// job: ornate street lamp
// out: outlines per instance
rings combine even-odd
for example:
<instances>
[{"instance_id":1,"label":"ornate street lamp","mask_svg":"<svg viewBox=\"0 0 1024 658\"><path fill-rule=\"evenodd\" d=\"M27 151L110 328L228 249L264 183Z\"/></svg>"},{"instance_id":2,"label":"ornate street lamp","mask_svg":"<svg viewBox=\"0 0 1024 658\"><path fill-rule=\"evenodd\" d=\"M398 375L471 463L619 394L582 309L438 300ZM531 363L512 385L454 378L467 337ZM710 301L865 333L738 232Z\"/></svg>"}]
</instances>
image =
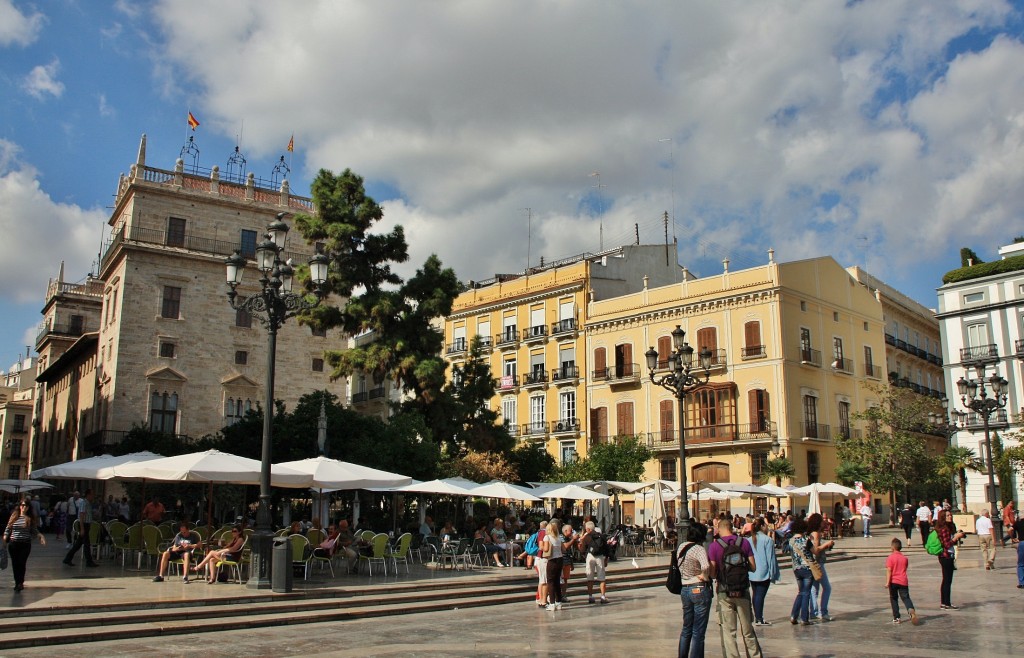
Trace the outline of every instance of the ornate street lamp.
<instances>
[{"instance_id":1,"label":"ornate street lamp","mask_svg":"<svg viewBox=\"0 0 1024 658\"><path fill-rule=\"evenodd\" d=\"M999 519L995 485L994 458L991 446L990 429L990 415L998 409L1004 409L1007 403L1007 381L996 372L990 377L985 378L985 364L976 365L977 380L967 380L962 376L956 383L964 407L980 415L983 423L986 451L988 455L988 491L987 496L990 507L990 512L993 519ZM987 395L986 383L991 390L992 396Z\"/></svg>"},{"instance_id":2,"label":"ornate street lamp","mask_svg":"<svg viewBox=\"0 0 1024 658\"><path fill-rule=\"evenodd\" d=\"M699 352L699 364L703 374L695 373L693 360L694 350L685 340L685 332L678 324L671 334L674 350L669 356L669 372L658 378L655 373L658 367L658 353L652 346L645 354L650 380L654 384L669 390L678 401L679 431L679 468L681 500L680 527L677 533L678 541L685 541L690 521L687 494L688 490L685 457L685 399L687 393L709 382L712 353L706 348Z\"/></svg>"},{"instance_id":3,"label":"ornate street lamp","mask_svg":"<svg viewBox=\"0 0 1024 658\"><path fill-rule=\"evenodd\" d=\"M305 295L292 292L294 270L290 261L281 261L289 227L283 220L285 213L279 213L275 221L268 225L264 240L256 248L255 258L257 268L261 274L259 290L247 297L239 297L237 288L241 282L247 261L237 251L226 259L227 295L232 308L245 311L260 322L268 331L268 345L264 416L261 457L260 492L253 543L251 576L247 584L250 589L270 589L272 531L270 513L270 483L273 405L277 332L287 319L319 305L324 295L323 286L327 279L328 259L324 254L316 254L309 263L311 279L315 287L312 300Z\"/></svg>"}]
</instances>

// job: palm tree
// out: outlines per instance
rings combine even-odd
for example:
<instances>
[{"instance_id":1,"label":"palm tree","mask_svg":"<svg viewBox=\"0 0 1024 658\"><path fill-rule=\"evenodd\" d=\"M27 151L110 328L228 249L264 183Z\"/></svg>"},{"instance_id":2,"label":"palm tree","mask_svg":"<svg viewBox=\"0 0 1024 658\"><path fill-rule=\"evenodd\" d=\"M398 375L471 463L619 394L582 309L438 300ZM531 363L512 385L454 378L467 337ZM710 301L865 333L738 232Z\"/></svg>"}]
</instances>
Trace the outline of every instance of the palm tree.
<instances>
[{"instance_id":1,"label":"palm tree","mask_svg":"<svg viewBox=\"0 0 1024 658\"><path fill-rule=\"evenodd\" d=\"M867 484L869 477L868 469L861 463L848 461L843 461L836 470L836 481L851 488L857 481Z\"/></svg>"},{"instance_id":2,"label":"palm tree","mask_svg":"<svg viewBox=\"0 0 1024 658\"><path fill-rule=\"evenodd\" d=\"M966 510L966 471L969 469L981 472L985 468L982 462L976 455L973 449L965 446L950 446L941 457L938 470L940 474L949 477L957 477L959 481L961 510Z\"/></svg>"},{"instance_id":3,"label":"palm tree","mask_svg":"<svg viewBox=\"0 0 1024 658\"><path fill-rule=\"evenodd\" d=\"M792 461L785 457L777 457L766 462L762 474L767 477L771 477L775 479L776 486L781 487L781 482L782 478L791 478L796 475L796 470Z\"/></svg>"},{"instance_id":4,"label":"palm tree","mask_svg":"<svg viewBox=\"0 0 1024 658\"><path fill-rule=\"evenodd\" d=\"M781 482L782 478L791 478L796 475L796 470L792 461L785 457L777 457L767 461L762 472L763 476L775 478L776 487L781 487ZM781 505L781 497L777 497L777 504L781 513Z\"/></svg>"}]
</instances>

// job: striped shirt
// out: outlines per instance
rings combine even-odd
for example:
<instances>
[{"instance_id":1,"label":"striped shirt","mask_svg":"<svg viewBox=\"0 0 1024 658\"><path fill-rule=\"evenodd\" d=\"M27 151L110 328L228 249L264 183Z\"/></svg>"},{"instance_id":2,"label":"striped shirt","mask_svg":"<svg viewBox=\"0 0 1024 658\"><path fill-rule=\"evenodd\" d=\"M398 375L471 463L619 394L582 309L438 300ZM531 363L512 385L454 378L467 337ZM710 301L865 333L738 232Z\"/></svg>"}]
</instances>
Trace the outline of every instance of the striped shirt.
<instances>
[{"instance_id":1,"label":"striped shirt","mask_svg":"<svg viewBox=\"0 0 1024 658\"><path fill-rule=\"evenodd\" d=\"M4 534L4 538L9 542L30 542L32 538L38 534L38 530L30 525L30 521L29 517L22 515L8 525Z\"/></svg>"}]
</instances>

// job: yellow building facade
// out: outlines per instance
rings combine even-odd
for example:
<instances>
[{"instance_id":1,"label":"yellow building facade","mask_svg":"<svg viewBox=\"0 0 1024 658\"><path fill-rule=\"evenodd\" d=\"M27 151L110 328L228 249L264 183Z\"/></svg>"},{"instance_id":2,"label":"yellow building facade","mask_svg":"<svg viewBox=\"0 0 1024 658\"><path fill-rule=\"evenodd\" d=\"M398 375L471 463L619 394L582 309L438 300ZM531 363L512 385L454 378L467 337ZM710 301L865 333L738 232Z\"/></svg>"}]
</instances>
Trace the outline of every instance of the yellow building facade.
<instances>
[{"instance_id":1,"label":"yellow building facade","mask_svg":"<svg viewBox=\"0 0 1024 658\"><path fill-rule=\"evenodd\" d=\"M830 257L779 264L770 255L767 265L729 273L726 261L723 274L693 279L588 303L584 328L586 356L594 365L585 384L590 441L608 441L624 435L643 435L656 456L648 465L647 477L679 481L679 432L678 403L669 391L651 383L643 354L652 346L659 354L658 375L665 374L672 345L671 332L680 325L694 350L710 349L712 358L709 383L687 395L685 405L686 470L691 487L711 482L764 483L763 471L773 444L795 464L794 485L833 480L837 463L834 440L861 431L853 416L877 401L863 383L882 383L886 356L881 306L876 297ZM700 517L717 510L716 504L700 501Z\"/></svg>"},{"instance_id":2,"label":"yellow building facade","mask_svg":"<svg viewBox=\"0 0 1024 658\"><path fill-rule=\"evenodd\" d=\"M587 358L582 328L587 321L588 305L597 301L639 291L654 281L660 285L680 280L682 273L664 245L629 245L598 254L586 254L531 268L528 272L497 276L484 282L471 282L470 289L456 298L451 315L445 319L445 357L454 367L466 361L474 338L478 338L483 354L498 384L492 408L500 410L503 422L517 440L548 450L559 463L586 455L588 443L587 407Z\"/></svg>"}]
</instances>

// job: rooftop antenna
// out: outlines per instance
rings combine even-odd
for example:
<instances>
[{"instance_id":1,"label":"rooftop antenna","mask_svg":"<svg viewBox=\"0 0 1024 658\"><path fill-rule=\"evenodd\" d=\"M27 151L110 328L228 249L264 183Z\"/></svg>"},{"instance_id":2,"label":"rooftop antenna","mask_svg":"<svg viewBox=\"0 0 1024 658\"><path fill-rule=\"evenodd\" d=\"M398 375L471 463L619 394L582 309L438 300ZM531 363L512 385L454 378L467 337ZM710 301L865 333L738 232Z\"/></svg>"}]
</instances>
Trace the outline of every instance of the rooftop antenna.
<instances>
[{"instance_id":1,"label":"rooftop antenna","mask_svg":"<svg viewBox=\"0 0 1024 658\"><path fill-rule=\"evenodd\" d=\"M530 270L531 245L532 239L532 209L528 207L524 209L526 211L528 218L528 240L527 259L525 271L527 283L528 281Z\"/></svg>"},{"instance_id":2,"label":"rooftop antenna","mask_svg":"<svg viewBox=\"0 0 1024 658\"><path fill-rule=\"evenodd\" d=\"M600 222L599 227L599 251L603 252L603 202L601 190L605 185L601 183L601 173L598 171L594 171L588 176L597 178L597 182L594 186L597 190L598 213Z\"/></svg>"},{"instance_id":3,"label":"rooftop antenna","mask_svg":"<svg viewBox=\"0 0 1024 658\"><path fill-rule=\"evenodd\" d=\"M673 230L673 238L675 238L675 223L676 219L675 196L675 175L674 152L674 138L663 138L658 141L661 142L670 142L670 171L669 175L670 179L671 207L671 214Z\"/></svg>"}]
</instances>

